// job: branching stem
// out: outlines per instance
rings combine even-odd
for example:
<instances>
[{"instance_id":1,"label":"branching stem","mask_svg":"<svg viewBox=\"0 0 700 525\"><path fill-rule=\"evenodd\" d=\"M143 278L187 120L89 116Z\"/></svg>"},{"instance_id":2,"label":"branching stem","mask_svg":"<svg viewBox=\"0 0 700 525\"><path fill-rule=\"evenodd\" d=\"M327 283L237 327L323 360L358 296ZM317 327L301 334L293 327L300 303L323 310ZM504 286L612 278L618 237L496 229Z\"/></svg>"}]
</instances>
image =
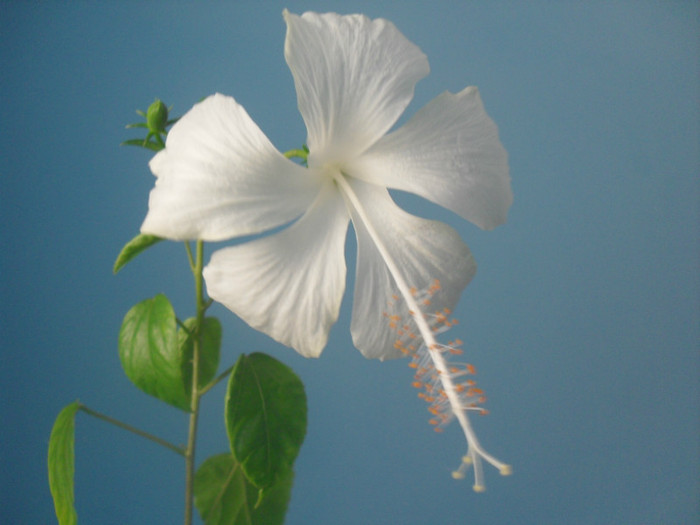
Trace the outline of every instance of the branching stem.
<instances>
[{"instance_id":1,"label":"branching stem","mask_svg":"<svg viewBox=\"0 0 700 525\"><path fill-rule=\"evenodd\" d=\"M185 525L191 525L193 517L194 478L195 470L195 453L197 426L199 413L199 404L202 393L199 389L199 364L202 340L202 330L204 319L204 314L208 305L203 296L203 241L199 240L196 243L196 254L193 262L191 247L186 243L187 251L193 271L195 285L196 321L193 331L194 338L193 347L192 380L189 426L187 447L185 451Z\"/></svg>"},{"instance_id":2,"label":"branching stem","mask_svg":"<svg viewBox=\"0 0 700 525\"><path fill-rule=\"evenodd\" d=\"M89 415L107 422L127 431L156 443L175 452L180 455L184 456L186 451L183 447L175 445L154 435L144 431L111 417L96 411L79 402L79 409Z\"/></svg>"}]
</instances>

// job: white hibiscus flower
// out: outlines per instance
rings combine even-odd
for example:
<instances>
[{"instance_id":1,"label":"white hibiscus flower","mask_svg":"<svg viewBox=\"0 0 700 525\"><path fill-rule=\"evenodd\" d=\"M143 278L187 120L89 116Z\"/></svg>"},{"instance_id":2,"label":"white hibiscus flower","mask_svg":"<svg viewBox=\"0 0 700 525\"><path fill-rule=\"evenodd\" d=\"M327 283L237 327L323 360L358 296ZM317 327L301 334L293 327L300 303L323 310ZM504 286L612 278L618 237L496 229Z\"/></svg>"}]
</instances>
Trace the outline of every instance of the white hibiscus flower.
<instances>
[{"instance_id":1,"label":"white hibiscus flower","mask_svg":"<svg viewBox=\"0 0 700 525\"><path fill-rule=\"evenodd\" d=\"M459 382L474 372L472 366L449 363L448 355L459 352L457 343L440 344L435 336L450 326L449 313L477 268L466 245L449 225L412 216L395 205L387 188L409 191L451 210L486 230L503 223L512 200L506 153L474 87L438 96L402 127L387 134L412 99L415 83L430 72L426 56L387 20L369 20L366 16L306 13L300 16L284 11L287 29L285 56L294 78L299 108L307 127L308 163L303 167L280 154L234 98L217 94L202 101L180 119L167 136L166 148L153 157L150 166L157 178L141 232L176 240L220 241L291 224L280 232L215 252L204 272L208 293L255 328L308 357L319 357L338 314L346 280L344 245L349 223L353 223L358 249L351 331L354 344L366 357L383 359L411 355L416 372L416 385L422 388L438 429L454 417L459 420L470 446L465 461L475 463L476 490L483 488L480 461L482 457L506 473L509 468L482 451L467 416L484 398L471 380Z\"/></svg>"}]
</instances>

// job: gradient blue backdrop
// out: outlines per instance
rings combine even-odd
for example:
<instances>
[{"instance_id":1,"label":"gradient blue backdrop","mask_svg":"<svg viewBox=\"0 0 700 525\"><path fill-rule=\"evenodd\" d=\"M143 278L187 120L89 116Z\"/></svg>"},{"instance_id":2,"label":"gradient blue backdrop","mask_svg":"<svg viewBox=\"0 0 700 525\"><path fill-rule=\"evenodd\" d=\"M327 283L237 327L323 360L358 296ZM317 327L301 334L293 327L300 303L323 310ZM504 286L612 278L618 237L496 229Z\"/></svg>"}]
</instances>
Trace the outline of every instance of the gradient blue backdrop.
<instances>
[{"instance_id":1,"label":"gradient blue backdrop","mask_svg":"<svg viewBox=\"0 0 700 525\"><path fill-rule=\"evenodd\" d=\"M53 418L64 405L78 398L88 405L177 442L185 441L186 417L133 388L121 371L115 344L122 316L134 303L164 291L183 318L192 314L192 286L181 244L160 244L113 277L110 270L120 247L138 231L154 180L147 167L148 152L117 146L135 133L123 128L157 96L182 113L202 97L217 91L235 96L280 150L298 147L306 140L290 73L284 61L282 9L355 12L389 19L428 55L433 72L418 85L408 116L441 92L476 84L510 154L515 201L507 225L487 233L432 205L400 194L397 199L414 213L440 218L458 228L481 266L458 307L459 329L489 397L490 416L475 421L485 447L514 466L514 475L506 479L487 469L487 493L478 495L449 476L465 449L458 427L436 436L428 424L424 405L415 396L406 362L369 362L353 349L349 332L350 293L320 360L306 360L249 328L221 307L212 308L224 323L223 366L231 364L240 352L265 351L289 364L305 381L309 402L309 431L298 461L288 524L380 524L691 523L699 519L700 465L698 169L699 165L698 7L696 2L290 2L181 3L3 2L0 8L0 211L2 218L2 251L0 512L4 524L41 524L54 522L44 459ZM76 503L81 523L118 524L180 523L182 513L183 464L175 454L79 413L77 424ZM200 434L199 459L225 450L221 384L205 402ZM352 283L354 240L350 234L347 249Z\"/></svg>"}]
</instances>

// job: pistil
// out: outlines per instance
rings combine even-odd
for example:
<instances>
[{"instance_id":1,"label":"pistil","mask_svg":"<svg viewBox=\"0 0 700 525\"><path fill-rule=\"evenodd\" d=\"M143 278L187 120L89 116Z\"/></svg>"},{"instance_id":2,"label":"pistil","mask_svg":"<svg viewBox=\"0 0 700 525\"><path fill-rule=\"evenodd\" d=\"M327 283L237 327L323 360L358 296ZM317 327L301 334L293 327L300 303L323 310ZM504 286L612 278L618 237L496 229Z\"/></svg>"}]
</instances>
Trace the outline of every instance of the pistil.
<instances>
[{"instance_id":1,"label":"pistil","mask_svg":"<svg viewBox=\"0 0 700 525\"><path fill-rule=\"evenodd\" d=\"M456 478L463 477L466 465L473 464L475 475L474 490L478 492L484 490L481 462L482 458L496 467L504 475L510 474L510 467L487 453L480 445L467 414L470 411L487 412L476 405L485 399L482 391L468 382L456 384L455 379L475 373L473 366L468 364L459 365L448 362L449 356L461 353L461 341L457 340L447 345L438 342L435 337L457 323L449 317L449 310L437 310L430 314L425 313L431 305L433 296L440 290L440 283L435 281L422 291L409 286L371 221L362 204L343 174L337 171L334 178L347 203L362 222L388 269L400 293L400 297L392 297L394 301L402 299L408 308L410 319L403 319L397 314L385 313L389 325L399 336L394 346L407 355L413 356L411 366L416 369L413 385L426 391L422 397L431 404L429 409L434 416L430 421L438 432L454 417L458 420L468 443L467 455L469 462L463 462L454 474Z\"/></svg>"}]
</instances>

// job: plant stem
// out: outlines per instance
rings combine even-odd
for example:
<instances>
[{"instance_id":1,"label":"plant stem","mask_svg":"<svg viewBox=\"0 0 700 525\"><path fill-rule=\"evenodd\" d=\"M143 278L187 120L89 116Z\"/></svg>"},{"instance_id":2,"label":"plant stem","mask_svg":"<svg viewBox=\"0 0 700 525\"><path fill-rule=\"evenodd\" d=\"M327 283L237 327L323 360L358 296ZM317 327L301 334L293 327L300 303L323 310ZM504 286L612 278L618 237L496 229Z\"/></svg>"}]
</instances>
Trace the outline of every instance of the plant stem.
<instances>
[{"instance_id":1,"label":"plant stem","mask_svg":"<svg viewBox=\"0 0 700 525\"><path fill-rule=\"evenodd\" d=\"M305 150L301 149L293 149L284 153L284 156L289 159L294 158L299 158L305 161L307 159L308 155L308 154Z\"/></svg>"},{"instance_id":2,"label":"plant stem","mask_svg":"<svg viewBox=\"0 0 700 525\"><path fill-rule=\"evenodd\" d=\"M204 395L207 392L216 385L223 380L229 377L234 367L235 366L231 366L219 375L217 378L201 389L200 396Z\"/></svg>"},{"instance_id":3,"label":"plant stem","mask_svg":"<svg viewBox=\"0 0 700 525\"><path fill-rule=\"evenodd\" d=\"M191 399L187 449L185 451L185 516L184 521L185 525L192 525L194 486L196 436L199 411L199 403L201 394L199 390L199 361L201 348L202 330L206 305L203 295L203 241L199 240L196 243L196 257L194 263L193 270L195 285L196 307L196 323L194 329ZM191 251L187 243L188 254L191 258Z\"/></svg>"},{"instance_id":4,"label":"plant stem","mask_svg":"<svg viewBox=\"0 0 700 525\"><path fill-rule=\"evenodd\" d=\"M80 403L79 404L79 409L84 412L94 417L102 420L142 437L152 441L177 453L184 456L186 452L184 448L173 444L165 440L127 424L116 419L96 411Z\"/></svg>"}]
</instances>

